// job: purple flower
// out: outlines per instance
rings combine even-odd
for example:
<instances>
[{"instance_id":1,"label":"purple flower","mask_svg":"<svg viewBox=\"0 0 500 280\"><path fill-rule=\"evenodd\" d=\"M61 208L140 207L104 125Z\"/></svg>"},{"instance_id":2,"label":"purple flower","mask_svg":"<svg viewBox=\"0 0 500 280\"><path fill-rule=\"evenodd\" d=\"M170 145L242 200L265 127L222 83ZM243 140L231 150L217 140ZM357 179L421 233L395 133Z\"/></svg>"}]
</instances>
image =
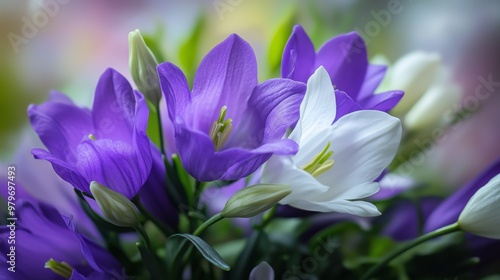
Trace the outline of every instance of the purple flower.
<instances>
[{"instance_id":1,"label":"purple flower","mask_svg":"<svg viewBox=\"0 0 500 280\"><path fill-rule=\"evenodd\" d=\"M21 142L12 161L16 167L16 176L15 180L16 194L15 196L17 200L23 199L32 202L38 201L49 204L58 210L61 214L74 217L78 229L88 235L94 237L100 236L94 224L80 206L79 199L70 184L61 179L54 171L49 162L34 159L29 152L33 146L42 145L37 136L33 131L30 130L22 135ZM8 189L5 187L0 189L0 194L4 199L8 199ZM6 187L8 181L6 172L4 175L0 175L0 182ZM0 167L5 171L10 164L4 163L0 163Z\"/></svg>"},{"instance_id":2,"label":"purple flower","mask_svg":"<svg viewBox=\"0 0 500 280\"><path fill-rule=\"evenodd\" d=\"M0 260L5 264L10 258L11 246L15 246L15 274L5 269L0 270L0 279L62 279L50 269L44 268L45 263L51 258L58 262L65 262L75 270L85 276L93 273L108 274L107 280L122 269L120 265L105 249L77 231L72 219L60 214L56 209L46 204L38 204L24 201L16 205L17 214L15 244L9 244L5 242L0 242L0 249L1 253ZM3 225L0 229L0 240L9 240L11 228Z\"/></svg>"},{"instance_id":3,"label":"purple flower","mask_svg":"<svg viewBox=\"0 0 500 280\"><path fill-rule=\"evenodd\" d=\"M170 63L163 63L158 68L162 88L168 108L169 117L173 124L176 149L186 170L199 181L224 180L237 180L252 173L273 154L287 155L294 154L297 150L297 144L290 140L281 140L288 127L298 119L300 102L305 91L305 85L288 79L274 79L258 84L256 59L251 46L237 35L230 35L227 39L218 45L208 53L201 63L195 77L193 89L189 89L186 78L179 68Z\"/></svg>"},{"instance_id":4,"label":"purple flower","mask_svg":"<svg viewBox=\"0 0 500 280\"><path fill-rule=\"evenodd\" d=\"M353 32L337 36L329 40L316 52L313 44L301 25L296 25L285 47L282 60L282 77L300 81L305 83L318 67L323 66L328 72L336 91L337 107L337 119L350 112L363 109L378 110L387 112L393 108L403 96L403 91L392 91L376 94L374 92L381 82L385 74L386 67L378 65L369 65L365 43L358 33Z\"/></svg>"},{"instance_id":5,"label":"purple flower","mask_svg":"<svg viewBox=\"0 0 500 280\"><path fill-rule=\"evenodd\" d=\"M98 82L92 111L75 105L65 96L56 92L51 93L50 100L40 105L29 105L28 112L32 126L48 150L33 149L32 154L38 159L43 159L49 161L58 175L78 189L89 193L89 186L91 181L96 181L130 198L136 194L147 179L151 169L152 162L149 139L145 133L148 116L148 108L143 96L138 92L134 92L126 79L113 69L108 69L103 74Z\"/></svg>"}]
</instances>

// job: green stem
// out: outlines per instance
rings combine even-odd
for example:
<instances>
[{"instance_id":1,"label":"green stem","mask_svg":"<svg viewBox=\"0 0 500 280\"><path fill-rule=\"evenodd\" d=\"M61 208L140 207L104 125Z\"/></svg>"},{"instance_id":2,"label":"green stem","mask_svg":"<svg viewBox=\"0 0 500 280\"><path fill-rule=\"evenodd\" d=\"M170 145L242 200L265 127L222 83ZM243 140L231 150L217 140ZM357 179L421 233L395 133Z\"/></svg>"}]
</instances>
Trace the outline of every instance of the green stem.
<instances>
[{"instance_id":1,"label":"green stem","mask_svg":"<svg viewBox=\"0 0 500 280\"><path fill-rule=\"evenodd\" d=\"M144 241L145 244L148 249L148 250L152 252L152 249L149 237L146 232L143 226L142 225L138 225L140 226L135 227L136 230L141 236Z\"/></svg>"},{"instance_id":2,"label":"green stem","mask_svg":"<svg viewBox=\"0 0 500 280\"><path fill-rule=\"evenodd\" d=\"M263 219L260 225L257 226L258 229L264 229L273 219L276 213L278 206L278 204L276 204L266 213L264 214Z\"/></svg>"},{"instance_id":3,"label":"green stem","mask_svg":"<svg viewBox=\"0 0 500 280\"><path fill-rule=\"evenodd\" d=\"M450 225L443 227L434 231L421 236L415 239L392 253L388 255L379 263L371 268L368 272L364 274L361 280L366 280L374 275L381 269L388 264L394 259L408 250L424 242L434 238L458 231L460 230L458 223L455 223Z\"/></svg>"},{"instance_id":4,"label":"green stem","mask_svg":"<svg viewBox=\"0 0 500 280\"><path fill-rule=\"evenodd\" d=\"M193 234L194 235L198 236L199 235L207 228L213 224L223 219L224 218L221 213L218 213L206 221L195 230Z\"/></svg>"},{"instance_id":5,"label":"green stem","mask_svg":"<svg viewBox=\"0 0 500 280\"><path fill-rule=\"evenodd\" d=\"M159 105L156 105L155 107L158 120L159 139L160 143L160 150L163 156L166 156L166 153L164 145L164 139L162 123L160 110Z\"/></svg>"},{"instance_id":6,"label":"green stem","mask_svg":"<svg viewBox=\"0 0 500 280\"><path fill-rule=\"evenodd\" d=\"M149 213L149 212L140 201L141 200L137 197L132 200L142 214L149 220L158 227L163 234L167 237L175 233L169 228L161 221Z\"/></svg>"}]
</instances>

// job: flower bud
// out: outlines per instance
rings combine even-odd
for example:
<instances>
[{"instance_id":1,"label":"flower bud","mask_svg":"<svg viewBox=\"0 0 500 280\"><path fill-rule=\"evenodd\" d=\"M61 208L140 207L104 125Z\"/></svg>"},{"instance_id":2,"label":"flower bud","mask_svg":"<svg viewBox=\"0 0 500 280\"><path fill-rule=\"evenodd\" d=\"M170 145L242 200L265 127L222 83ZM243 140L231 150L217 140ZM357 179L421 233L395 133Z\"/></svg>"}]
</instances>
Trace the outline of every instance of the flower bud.
<instances>
[{"instance_id":1,"label":"flower bud","mask_svg":"<svg viewBox=\"0 0 500 280\"><path fill-rule=\"evenodd\" d=\"M106 187L93 180L90 185L90 190L103 214L106 220L115 225L122 227L135 227L139 225L139 212L133 203L123 195Z\"/></svg>"},{"instance_id":2,"label":"flower bud","mask_svg":"<svg viewBox=\"0 0 500 280\"><path fill-rule=\"evenodd\" d=\"M129 33L129 65L132 77L139 91L156 106L158 106L161 96L161 91L156 66L157 68L158 63L153 53L147 46L139 30L136 30Z\"/></svg>"},{"instance_id":3,"label":"flower bud","mask_svg":"<svg viewBox=\"0 0 500 280\"><path fill-rule=\"evenodd\" d=\"M275 274L273 268L266 262L264 261L252 269L251 274L250 272L249 280L270 280L275 279Z\"/></svg>"},{"instance_id":4,"label":"flower bud","mask_svg":"<svg viewBox=\"0 0 500 280\"><path fill-rule=\"evenodd\" d=\"M500 173L493 178L484 186L477 191L471 198L466 205L459 216L458 223L459 226L462 230L479 236L496 239L500 239Z\"/></svg>"},{"instance_id":5,"label":"flower bud","mask_svg":"<svg viewBox=\"0 0 500 280\"><path fill-rule=\"evenodd\" d=\"M241 189L232 196L230 197L221 213L223 217L230 218L240 217L245 218L252 217L269 209L275 205L286 196L290 194L292 190L289 186L268 184L260 184Z\"/></svg>"},{"instance_id":6,"label":"flower bud","mask_svg":"<svg viewBox=\"0 0 500 280\"><path fill-rule=\"evenodd\" d=\"M427 90L425 94L420 99L408 112L404 120L404 126L411 130L420 130L429 127L433 127L438 125L443 113L444 112L449 109L458 102L461 95L461 88L453 83L446 84L442 84L433 86Z\"/></svg>"},{"instance_id":7,"label":"flower bud","mask_svg":"<svg viewBox=\"0 0 500 280\"><path fill-rule=\"evenodd\" d=\"M429 87L433 84L441 66L441 60L439 55L431 53L417 52L412 52L399 59L390 70L390 88L402 90L406 93L397 106L393 110L392 112L397 115L403 115L416 103Z\"/></svg>"}]
</instances>

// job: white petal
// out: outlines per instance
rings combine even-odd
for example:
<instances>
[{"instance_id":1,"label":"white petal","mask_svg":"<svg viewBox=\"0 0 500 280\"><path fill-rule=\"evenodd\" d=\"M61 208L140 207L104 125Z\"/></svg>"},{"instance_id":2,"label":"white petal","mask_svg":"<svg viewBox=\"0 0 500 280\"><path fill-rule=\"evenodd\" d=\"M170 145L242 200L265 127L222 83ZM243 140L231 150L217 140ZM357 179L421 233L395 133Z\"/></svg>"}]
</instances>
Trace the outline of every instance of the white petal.
<instances>
[{"instance_id":1,"label":"white petal","mask_svg":"<svg viewBox=\"0 0 500 280\"><path fill-rule=\"evenodd\" d=\"M497 239L500 239L500 173L492 179L484 186L477 191L471 198L459 216L458 222L461 229L479 236Z\"/></svg>"},{"instance_id":2,"label":"white petal","mask_svg":"<svg viewBox=\"0 0 500 280\"><path fill-rule=\"evenodd\" d=\"M319 202L304 200L299 200L290 205L296 208L313 211L322 212L333 212L350 214L358 216L367 217L377 216L381 214L376 207L376 206L371 203L363 201L351 201L339 199L333 201L323 202Z\"/></svg>"},{"instance_id":3,"label":"white petal","mask_svg":"<svg viewBox=\"0 0 500 280\"><path fill-rule=\"evenodd\" d=\"M272 156L265 164L262 170L261 183L266 184L278 184L287 185L292 188L292 193L279 202L282 204L289 204L294 201L299 199L318 200L328 189L328 187L323 185L319 182L311 175L294 165L294 164L290 157L278 156Z\"/></svg>"},{"instance_id":4,"label":"white petal","mask_svg":"<svg viewBox=\"0 0 500 280\"><path fill-rule=\"evenodd\" d=\"M383 112L377 111L356 111L341 118L334 123L328 137L331 142L331 148L334 153L332 157L334 164L330 170L318 176L318 180L324 184L330 186L328 198L340 196L354 186L372 183L392 161L395 155L399 145L401 137L401 127L399 119L393 117Z\"/></svg>"},{"instance_id":5,"label":"white petal","mask_svg":"<svg viewBox=\"0 0 500 280\"><path fill-rule=\"evenodd\" d=\"M405 94L399 104L394 108L393 113L400 115L408 111L412 106L424 93L427 89L435 80L435 78L441 64L441 60L439 55L435 53L416 52L412 52L399 59L394 65L391 70L391 79L390 83L391 89L403 90Z\"/></svg>"},{"instance_id":6,"label":"white petal","mask_svg":"<svg viewBox=\"0 0 500 280\"><path fill-rule=\"evenodd\" d=\"M295 128L290 135L289 138L300 144L301 135L306 135L320 127L330 126L335 118L336 114L336 102L334 89L327 71L321 66L316 71L309 79L307 83L307 89L303 100L300 107L300 118Z\"/></svg>"},{"instance_id":7,"label":"white petal","mask_svg":"<svg viewBox=\"0 0 500 280\"><path fill-rule=\"evenodd\" d=\"M460 87L451 83L445 83L437 85L430 87L416 104L410 110L405 117L404 124L407 129L416 130L439 125L439 121L442 117L444 112L456 104L459 100L462 92Z\"/></svg>"}]
</instances>

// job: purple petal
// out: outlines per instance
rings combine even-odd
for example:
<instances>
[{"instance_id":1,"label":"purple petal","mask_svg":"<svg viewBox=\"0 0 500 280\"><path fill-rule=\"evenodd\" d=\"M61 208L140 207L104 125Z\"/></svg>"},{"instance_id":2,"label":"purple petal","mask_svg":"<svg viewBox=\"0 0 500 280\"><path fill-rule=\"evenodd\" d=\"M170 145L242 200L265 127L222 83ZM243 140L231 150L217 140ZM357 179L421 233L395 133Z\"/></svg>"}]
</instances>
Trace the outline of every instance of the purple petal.
<instances>
[{"instance_id":1,"label":"purple petal","mask_svg":"<svg viewBox=\"0 0 500 280\"><path fill-rule=\"evenodd\" d=\"M31 152L35 159L41 159L46 160L51 163L54 170L62 179L69 183L74 187L82 191L90 193L89 186L90 182L81 175L78 169L74 166L62 160L48 152L42 149L35 148Z\"/></svg>"},{"instance_id":2,"label":"purple petal","mask_svg":"<svg viewBox=\"0 0 500 280\"><path fill-rule=\"evenodd\" d=\"M126 143L109 139L89 140L82 141L78 148L78 159L76 165L80 173L86 179L87 183L85 189L88 190L91 181L96 181L124 195L130 199L134 197L145 182L151 170L152 161L149 142L145 141L141 141L141 145L134 147Z\"/></svg>"},{"instance_id":3,"label":"purple petal","mask_svg":"<svg viewBox=\"0 0 500 280\"><path fill-rule=\"evenodd\" d=\"M203 132L208 133L213 122L218 118L220 109L224 106L227 106L227 118L233 118L233 125L237 125L241 118L240 115L244 112L248 100L253 90L257 84L257 65L255 56L251 47L248 43L238 36L233 34L210 51L202 61L196 73L193 86L192 95L192 104L188 114L193 114L193 127Z\"/></svg>"},{"instance_id":4,"label":"purple petal","mask_svg":"<svg viewBox=\"0 0 500 280\"><path fill-rule=\"evenodd\" d=\"M339 118L352 112L357 111L362 109L360 105L355 101L347 94L343 91L335 90L336 103L337 109L335 118L334 122L339 119Z\"/></svg>"},{"instance_id":5,"label":"purple petal","mask_svg":"<svg viewBox=\"0 0 500 280\"><path fill-rule=\"evenodd\" d=\"M80 247L81 252L86 261L94 271L112 273L121 271L121 265L117 261L111 254L110 252L85 236L79 233L76 229L76 227L72 220L72 219L62 216L62 217L67 229L69 229L75 236L77 240Z\"/></svg>"},{"instance_id":6,"label":"purple petal","mask_svg":"<svg viewBox=\"0 0 500 280\"><path fill-rule=\"evenodd\" d=\"M373 201L384 200L392 198L416 186L416 183L414 179L410 177L402 176L397 174L389 173L380 178L379 184L380 188L379 192L369 197Z\"/></svg>"},{"instance_id":7,"label":"purple petal","mask_svg":"<svg viewBox=\"0 0 500 280\"><path fill-rule=\"evenodd\" d=\"M167 158L170 160L173 153L178 153L175 144L175 137L174 139L175 130L174 126L170 118L168 113L168 109L164 97L160 101L159 110L160 108L161 123L163 131L163 135L164 143L162 143L164 146ZM186 93L189 94L189 92Z\"/></svg>"},{"instance_id":8,"label":"purple petal","mask_svg":"<svg viewBox=\"0 0 500 280\"><path fill-rule=\"evenodd\" d=\"M97 85L94 99L92 115L95 132L97 138L110 138L119 139L130 143L134 124L136 109L136 97L128 81L121 74L110 68L109 67L101 76Z\"/></svg>"},{"instance_id":9,"label":"purple petal","mask_svg":"<svg viewBox=\"0 0 500 280\"><path fill-rule=\"evenodd\" d=\"M300 25L296 25L284 49L282 61L282 77L305 83L313 73L315 69L314 67L315 53L314 46L309 37Z\"/></svg>"},{"instance_id":10,"label":"purple petal","mask_svg":"<svg viewBox=\"0 0 500 280\"><path fill-rule=\"evenodd\" d=\"M287 139L265 144L253 150L248 150L240 148L232 148L216 152L212 141L206 134L188 129L180 123L176 132L176 142L184 167L192 176L201 181L226 180L237 180L252 173L259 167L273 154L287 155L296 153L298 146L295 142Z\"/></svg>"},{"instance_id":11,"label":"purple petal","mask_svg":"<svg viewBox=\"0 0 500 280\"><path fill-rule=\"evenodd\" d=\"M18 220L16 227L16 239L22 242L16 242L16 268L15 279L56 279L60 278L50 270L44 268L45 262L52 258L58 261L64 261L83 273L90 273L92 270L89 266L84 264L85 260L80 250L78 241L73 232L68 229L65 225L64 217L59 214L55 209L47 205L42 204L38 205L25 202L21 202L16 205ZM2 240L6 240L11 230L5 226L0 227L0 236ZM0 250L3 256L8 253L10 245L5 242L0 242Z\"/></svg>"},{"instance_id":12,"label":"purple petal","mask_svg":"<svg viewBox=\"0 0 500 280\"><path fill-rule=\"evenodd\" d=\"M53 90L49 92L49 97L48 101L50 102L63 103L69 105L74 105L70 98L63 93L56 91Z\"/></svg>"},{"instance_id":13,"label":"purple petal","mask_svg":"<svg viewBox=\"0 0 500 280\"><path fill-rule=\"evenodd\" d=\"M456 222L461 212L473 194L495 176L500 173L500 160L497 160L482 173L445 200L440 206L436 208L427 221L425 227L425 232L429 232L439 228Z\"/></svg>"},{"instance_id":14,"label":"purple petal","mask_svg":"<svg viewBox=\"0 0 500 280\"><path fill-rule=\"evenodd\" d=\"M428 198L423 198L418 201L419 205L416 205L412 202L408 200L401 200L395 205L385 211L384 210L384 215L378 218L376 222L380 222L385 225L382 231L382 235L389 236L395 240L400 241L410 240L419 236L419 219L425 220L439 204L442 200L440 198L432 197L426 197Z\"/></svg>"},{"instance_id":15,"label":"purple petal","mask_svg":"<svg viewBox=\"0 0 500 280\"><path fill-rule=\"evenodd\" d=\"M274 278L274 271L272 267L266 262L262 262L254 268L252 270L249 277L249 280L273 280Z\"/></svg>"},{"instance_id":16,"label":"purple petal","mask_svg":"<svg viewBox=\"0 0 500 280\"><path fill-rule=\"evenodd\" d=\"M28 108L28 113L32 127L39 136L41 140L51 153L61 159L70 162L75 160L75 156L76 148L81 140L87 137L93 130L91 115L90 110L80 108L72 104L68 104L66 100L64 103L50 101L63 97L56 93L51 95L53 97L48 101L39 105L30 105Z\"/></svg>"},{"instance_id":17,"label":"purple petal","mask_svg":"<svg viewBox=\"0 0 500 280\"><path fill-rule=\"evenodd\" d=\"M328 41L318 50L314 70L320 66L324 66L328 72L335 88L345 92L355 100L359 100L358 95L366 75L368 66L368 61L365 44L362 38L356 32L353 32L337 36Z\"/></svg>"},{"instance_id":18,"label":"purple petal","mask_svg":"<svg viewBox=\"0 0 500 280\"><path fill-rule=\"evenodd\" d=\"M171 63L167 62L159 65L157 68L159 75L161 87L163 92L167 107L167 112L169 117L172 122L175 120L175 116L179 115L184 113L187 109L191 100L191 96L187 80L185 76L179 68L175 65Z\"/></svg>"},{"instance_id":19,"label":"purple petal","mask_svg":"<svg viewBox=\"0 0 500 280\"><path fill-rule=\"evenodd\" d=\"M361 100L370 96L373 95L377 87L379 86L383 79L385 75L387 67L382 65L368 65L368 67L364 81L362 87L358 96L358 100Z\"/></svg>"},{"instance_id":20,"label":"purple petal","mask_svg":"<svg viewBox=\"0 0 500 280\"><path fill-rule=\"evenodd\" d=\"M375 94L361 101L361 103L364 109L375 110L387 112L389 111L397 105L403 96L403 91L395 90L396 91L391 91Z\"/></svg>"},{"instance_id":21,"label":"purple petal","mask_svg":"<svg viewBox=\"0 0 500 280\"><path fill-rule=\"evenodd\" d=\"M249 101L247 111L244 113L245 117L237 126L233 126L233 131L225 147L242 147L251 149L259 146L265 143L278 140L282 138L288 128L298 120L299 116L300 105L306 88L305 84L286 79L271 79L259 85L255 88Z\"/></svg>"}]
</instances>

